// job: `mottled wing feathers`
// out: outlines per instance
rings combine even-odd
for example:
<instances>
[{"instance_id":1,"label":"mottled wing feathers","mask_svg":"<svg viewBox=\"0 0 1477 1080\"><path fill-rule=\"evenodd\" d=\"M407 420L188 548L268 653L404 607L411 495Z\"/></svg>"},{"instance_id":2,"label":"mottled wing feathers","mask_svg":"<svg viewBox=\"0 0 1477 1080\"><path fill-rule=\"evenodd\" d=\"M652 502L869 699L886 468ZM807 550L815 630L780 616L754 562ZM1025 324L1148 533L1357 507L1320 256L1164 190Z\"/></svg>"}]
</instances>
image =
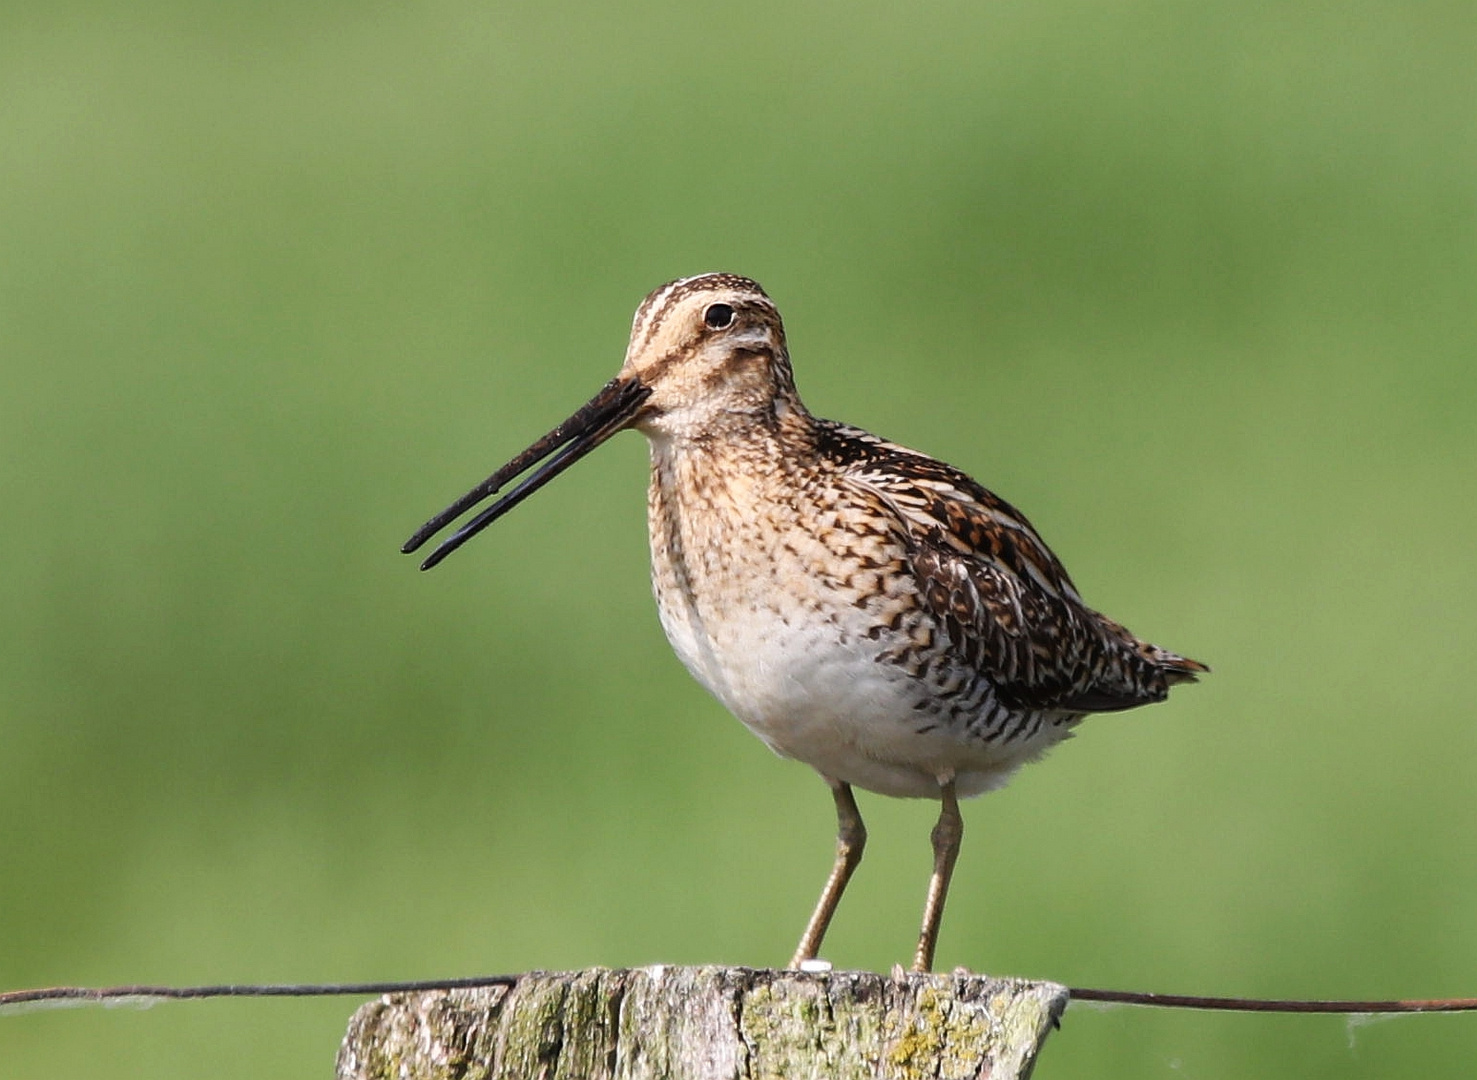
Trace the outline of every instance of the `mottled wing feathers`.
<instances>
[{"instance_id":1,"label":"mottled wing feathers","mask_svg":"<svg viewBox=\"0 0 1477 1080\"><path fill-rule=\"evenodd\" d=\"M1013 708L1070 712L1116 711L1164 699L1172 682L1191 681L1204 666L1139 640L1120 625L1086 607L1063 567L1020 512L953 467L855 428L827 422L821 425L824 454L839 466L847 480L873 495L898 518L923 604L944 628L967 663L988 675L1002 702Z\"/></svg>"}]
</instances>

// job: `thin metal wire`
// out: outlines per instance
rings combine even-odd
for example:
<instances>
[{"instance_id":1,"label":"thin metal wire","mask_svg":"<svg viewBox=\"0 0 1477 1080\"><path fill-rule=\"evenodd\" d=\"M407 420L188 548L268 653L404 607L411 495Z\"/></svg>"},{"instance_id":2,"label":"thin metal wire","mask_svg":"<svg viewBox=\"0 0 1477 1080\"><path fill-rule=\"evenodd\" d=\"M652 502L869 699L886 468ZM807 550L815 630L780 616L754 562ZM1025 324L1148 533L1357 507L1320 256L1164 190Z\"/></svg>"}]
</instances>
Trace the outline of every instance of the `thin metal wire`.
<instances>
[{"instance_id":1,"label":"thin metal wire","mask_svg":"<svg viewBox=\"0 0 1477 1080\"><path fill-rule=\"evenodd\" d=\"M1389 1014L1477 1011L1477 998L1365 1000L1327 1000L1264 999L1171 994L1082 988L1068 988L1072 1000L1118 1003L1141 1006L1228 1011L1284 1013Z\"/></svg>"},{"instance_id":2,"label":"thin metal wire","mask_svg":"<svg viewBox=\"0 0 1477 1080\"><path fill-rule=\"evenodd\" d=\"M99 988L67 986L0 992L0 1007L52 1004L78 1004L237 997L302 997L364 995L514 985L520 977L515 975L491 975L446 979L325 984L224 984L187 987L132 985Z\"/></svg>"},{"instance_id":3,"label":"thin metal wire","mask_svg":"<svg viewBox=\"0 0 1477 1080\"><path fill-rule=\"evenodd\" d=\"M150 1001L234 997L289 997L354 996L515 985L521 976L507 974L445 979L325 984L226 984L186 987L131 985L99 988L67 986L0 992L0 1009L10 1007L101 1003L145 1003ZM1396 1014L1477 1011L1477 998L1361 1000L1309 1000L1203 996L1069 987L1072 1000L1167 1008L1273 1013Z\"/></svg>"}]
</instances>

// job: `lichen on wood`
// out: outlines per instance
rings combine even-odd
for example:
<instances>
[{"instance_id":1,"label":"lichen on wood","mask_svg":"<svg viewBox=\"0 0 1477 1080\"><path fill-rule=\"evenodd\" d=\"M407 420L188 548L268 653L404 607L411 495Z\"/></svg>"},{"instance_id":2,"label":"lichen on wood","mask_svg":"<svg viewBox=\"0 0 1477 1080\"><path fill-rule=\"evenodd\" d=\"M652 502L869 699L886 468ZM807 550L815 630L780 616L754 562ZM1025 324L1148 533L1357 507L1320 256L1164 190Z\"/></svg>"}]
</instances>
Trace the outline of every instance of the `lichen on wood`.
<instances>
[{"instance_id":1,"label":"lichen on wood","mask_svg":"<svg viewBox=\"0 0 1477 1080\"><path fill-rule=\"evenodd\" d=\"M808 973L737 968L654 967L629 970L594 969L567 973L530 973L505 986L386 995L356 1012L338 1056L338 1080L830 1080L1004 1080L1028 1077L1043 1041L1068 1001L1066 990L1056 984L964 974L934 975L851 972Z\"/></svg>"}]
</instances>

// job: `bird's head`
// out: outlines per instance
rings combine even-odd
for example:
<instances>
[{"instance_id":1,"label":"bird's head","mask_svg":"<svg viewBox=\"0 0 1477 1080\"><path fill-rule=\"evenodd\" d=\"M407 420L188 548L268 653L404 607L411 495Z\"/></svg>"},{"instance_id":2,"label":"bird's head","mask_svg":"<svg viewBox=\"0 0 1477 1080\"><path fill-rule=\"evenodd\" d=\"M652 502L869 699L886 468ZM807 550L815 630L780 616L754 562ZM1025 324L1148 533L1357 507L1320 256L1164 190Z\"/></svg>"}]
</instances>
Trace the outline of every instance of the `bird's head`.
<instances>
[{"instance_id":1,"label":"bird's head","mask_svg":"<svg viewBox=\"0 0 1477 1080\"><path fill-rule=\"evenodd\" d=\"M760 285L750 279L720 272L672 281L648 295L637 310L621 372L580 409L418 530L401 550L414 553L437 532L523 474L524 479L445 539L421 565L428 570L473 536L619 430L635 426L653 440L719 438L736 428L778 424L788 414L803 409L795 393L780 314Z\"/></svg>"},{"instance_id":2,"label":"bird's head","mask_svg":"<svg viewBox=\"0 0 1477 1080\"><path fill-rule=\"evenodd\" d=\"M653 438L699 438L716 436L732 425L771 424L788 409L798 407L779 311L756 281L730 274L706 274L669 283L649 295L636 312L624 365L617 380L633 380L650 391L631 423Z\"/></svg>"}]
</instances>

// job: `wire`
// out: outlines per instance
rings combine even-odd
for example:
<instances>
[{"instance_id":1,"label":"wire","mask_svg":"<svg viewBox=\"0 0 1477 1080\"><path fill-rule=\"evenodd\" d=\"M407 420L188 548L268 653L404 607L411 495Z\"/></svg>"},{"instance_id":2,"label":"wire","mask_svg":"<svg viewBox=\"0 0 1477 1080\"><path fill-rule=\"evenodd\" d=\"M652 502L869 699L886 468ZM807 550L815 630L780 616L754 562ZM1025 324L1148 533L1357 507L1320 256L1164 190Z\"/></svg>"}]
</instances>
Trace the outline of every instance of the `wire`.
<instances>
[{"instance_id":1,"label":"wire","mask_svg":"<svg viewBox=\"0 0 1477 1080\"><path fill-rule=\"evenodd\" d=\"M445 979L327 984L224 984L187 987L132 985L98 988L67 986L0 992L0 1008L24 1005L114 1003L145 1003L150 1001L231 997L300 997L366 995L515 985L519 977L514 974Z\"/></svg>"},{"instance_id":2,"label":"wire","mask_svg":"<svg viewBox=\"0 0 1477 1080\"><path fill-rule=\"evenodd\" d=\"M233 997L284 997L355 996L515 985L521 976L507 974L445 979L325 984L226 984L186 987L132 985L98 988L67 986L0 992L0 1009L31 1006L125 1003L144 1004L152 1001ZM1477 998L1364 1000L1306 1000L1203 996L1082 988L1067 988L1072 1000L1125 1004L1150 1007L1272 1013L1397 1014L1477 1011Z\"/></svg>"},{"instance_id":3,"label":"wire","mask_svg":"<svg viewBox=\"0 0 1477 1080\"><path fill-rule=\"evenodd\" d=\"M1394 1014L1477 1011L1477 998L1369 1000L1307 1000L1201 996L1069 987L1068 992L1072 1000L1118 1003L1141 1006L1207 1010L1276 1013Z\"/></svg>"}]
</instances>

